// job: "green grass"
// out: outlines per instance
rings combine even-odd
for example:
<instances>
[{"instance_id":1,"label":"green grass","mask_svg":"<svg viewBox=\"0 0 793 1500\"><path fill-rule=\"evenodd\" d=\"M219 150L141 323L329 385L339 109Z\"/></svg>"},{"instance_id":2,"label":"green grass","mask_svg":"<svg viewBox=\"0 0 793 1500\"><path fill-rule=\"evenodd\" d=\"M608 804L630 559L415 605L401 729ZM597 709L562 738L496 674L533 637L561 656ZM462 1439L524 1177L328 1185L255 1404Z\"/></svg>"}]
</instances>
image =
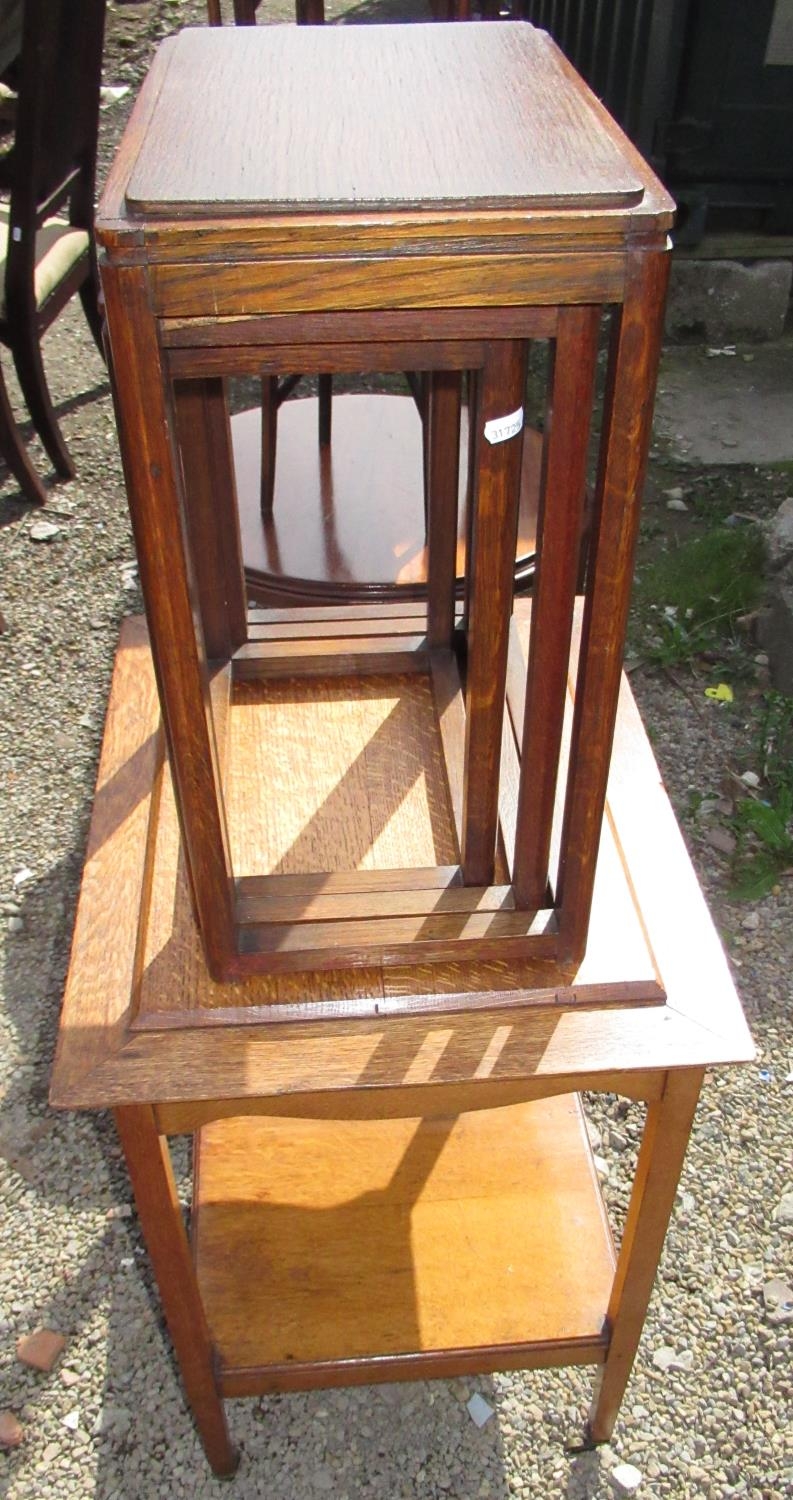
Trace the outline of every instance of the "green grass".
<instances>
[{"instance_id":1,"label":"green grass","mask_svg":"<svg viewBox=\"0 0 793 1500\"><path fill-rule=\"evenodd\" d=\"M758 797L745 797L738 805L733 820L736 842L731 894L738 899L758 899L768 893L782 876L793 870L793 698L775 691L764 694L757 727L757 748L763 787Z\"/></svg>"},{"instance_id":2,"label":"green grass","mask_svg":"<svg viewBox=\"0 0 793 1500\"><path fill-rule=\"evenodd\" d=\"M675 545L638 572L634 596L634 649L649 663L666 666L689 662L705 652L723 652L735 643L736 620L756 608L762 599L765 548L761 533L755 526L719 527Z\"/></svg>"}]
</instances>

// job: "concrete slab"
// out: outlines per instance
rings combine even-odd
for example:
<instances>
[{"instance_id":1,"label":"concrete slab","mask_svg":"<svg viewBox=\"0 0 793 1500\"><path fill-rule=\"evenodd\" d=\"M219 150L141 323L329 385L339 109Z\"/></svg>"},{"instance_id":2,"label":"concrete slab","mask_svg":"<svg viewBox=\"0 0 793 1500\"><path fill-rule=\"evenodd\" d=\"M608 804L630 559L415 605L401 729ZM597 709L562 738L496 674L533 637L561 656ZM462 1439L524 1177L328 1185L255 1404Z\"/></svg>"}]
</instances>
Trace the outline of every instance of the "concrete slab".
<instances>
[{"instance_id":1,"label":"concrete slab","mask_svg":"<svg viewBox=\"0 0 793 1500\"><path fill-rule=\"evenodd\" d=\"M655 437L676 461L696 465L774 464L793 461L793 339L789 338L770 344L737 349L734 354L711 353L699 346L673 346L664 350L655 412Z\"/></svg>"},{"instance_id":2,"label":"concrete slab","mask_svg":"<svg viewBox=\"0 0 793 1500\"><path fill-rule=\"evenodd\" d=\"M788 259L760 260L746 266L737 260L683 259L674 256L666 317L666 332L673 337L699 336L712 343L734 340L767 341L781 338L784 331L793 280L793 263Z\"/></svg>"}]
</instances>

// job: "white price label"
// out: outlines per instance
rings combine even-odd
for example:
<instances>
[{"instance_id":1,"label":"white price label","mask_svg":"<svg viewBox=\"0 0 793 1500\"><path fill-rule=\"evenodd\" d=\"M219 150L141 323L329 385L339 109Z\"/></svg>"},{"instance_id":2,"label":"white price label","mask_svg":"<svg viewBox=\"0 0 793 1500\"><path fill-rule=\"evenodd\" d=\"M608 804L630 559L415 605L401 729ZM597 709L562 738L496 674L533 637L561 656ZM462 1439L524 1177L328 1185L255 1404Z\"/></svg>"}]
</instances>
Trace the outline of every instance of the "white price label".
<instances>
[{"instance_id":1,"label":"white price label","mask_svg":"<svg viewBox=\"0 0 793 1500\"><path fill-rule=\"evenodd\" d=\"M506 416L489 420L485 423L484 434L488 442L493 445L503 442L513 437L522 430L524 423L524 410L522 405L518 410Z\"/></svg>"}]
</instances>

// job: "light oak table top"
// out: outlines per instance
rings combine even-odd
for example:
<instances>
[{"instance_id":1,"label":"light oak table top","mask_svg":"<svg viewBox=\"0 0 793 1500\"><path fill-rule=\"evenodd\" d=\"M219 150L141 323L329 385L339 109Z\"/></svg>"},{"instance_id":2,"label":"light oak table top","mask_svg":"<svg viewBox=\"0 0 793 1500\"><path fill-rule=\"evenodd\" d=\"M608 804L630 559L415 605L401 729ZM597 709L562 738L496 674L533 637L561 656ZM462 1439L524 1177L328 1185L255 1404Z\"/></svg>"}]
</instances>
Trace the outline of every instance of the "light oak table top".
<instances>
[{"instance_id":1,"label":"light oak table top","mask_svg":"<svg viewBox=\"0 0 793 1500\"><path fill-rule=\"evenodd\" d=\"M188 906L167 774L163 775L159 709L144 626L126 623L115 672L51 1094L54 1105L91 1108L147 1101L270 1099L273 1109L298 1113L326 1107L329 1097L360 1091L388 1113L384 1098L393 1090L393 1110L407 1112L436 1088L466 1087L469 1099L500 1085L502 1102L543 1093L588 1086L619 1071L627 1090L632 1073L751 1060L754 1050L724 954L682 840L626 680L622 688L589 944L582 964L573 972L537 962L510 976L509 964L464 978L464 965L257 977L229 986L209 980ZM648 985L643 1003L621 1003L621 984L644 971ZM529 610L523 602L517 608L524 640Z\"/></svg>"}]
</instances>

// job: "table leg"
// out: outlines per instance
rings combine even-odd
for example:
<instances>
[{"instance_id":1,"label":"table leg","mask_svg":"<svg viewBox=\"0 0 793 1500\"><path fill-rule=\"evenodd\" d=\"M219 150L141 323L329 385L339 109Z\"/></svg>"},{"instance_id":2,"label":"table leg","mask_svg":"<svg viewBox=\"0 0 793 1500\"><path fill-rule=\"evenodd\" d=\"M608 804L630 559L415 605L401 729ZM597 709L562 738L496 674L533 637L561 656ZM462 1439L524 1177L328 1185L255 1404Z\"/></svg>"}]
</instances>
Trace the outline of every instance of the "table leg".
<instances>
[{"instance_id":1,"label":"table leg","mask_svg":"<svg viewBox=\"0 0 793 1500\"><path fill-rule=\"evenodd\" d=\"M570 754L570 772L565 803L557 887L560 957L581 958L585 949L620 680L641 497L650 440L653 404L669 266L669 254L636 250L628 258L624 304L614 312L609 366L603 413L600 463L593 516L590 561Z\"/></svg>"},{"instance_id":2,"label":"table leg","mask_svg":"<svg viewBox=\"0 0 793 1500\"><path fill-rule=\"evenodd\" d=\"M318 375L318 439L321 447L328 447L331 442L333 385L333 375L328 373Z\"/></svg>"},{"instance_id":3,"label":"table leg","mask_svg":"<svg viewBox=\"0 0 793 1500\"><path fill-rule=\"evenodd\" d=\"M469 421L475 425L476 480L473 497L466 601L468 645L466 683L466 718L462 858L464 883L487 885L493 880L507 655L512 600L522 453L522 426L509 437L490 426L523 410L527 350L524 342L503 340L489 344L476 387L476 403L469 410Z\"/></svg>"},{"instance_id":4,"label":"table leg","mask_svg":"<svg viewBox=\"0 0 793 1500\"><path fill-rule=\"evenodd\" d=\"M461 400L461 377L459 371L442 371L429 373L425 445L428 449L428 607L427 633L429 646L451 647L454 629L455 603Z\"/></svg>"},{"instance_id":5,"label":"table leg","mask_svg":"<svg viewBox=\"0 0 793 1500\"><path fill-rule=\"evenodd\" d=\"M105 267L103 282L113 378L113 389L128 497L153 656L180 819L183 846L208 966L214 977L226 976L236 950L231 861L217 748L208 717L209 677L203 631L195 631L195 616L201 612L194 565L185 533L179 459L173 439L170 389L144 266Z\"/></svg>"},{"instance_id":6,"label":"table leg","mask_svg":"<svg viewBox=\"0 0 793 1500\"><path fill-rule=\"evenodd\" d=\"M182 469L184 502L195 575L195 583L207 655L211 659L227 659L247 638L247 609L230 422L224 382L218 378L174 382L173 391L173 411Z\"/></svg>"},{"instance_id":7,"label":"table leg","mask_svg":"<svg viewBox=\"0 0 793 1500\"><path fill-rule=\"evenodd\" d=\"M275 475L278 408L278 377L273 375L263 375L261 381L261 409L262 413L261 450L261 491L260 496L261 514L265 520L271 520L273 512Z\"/></svg>"},{"instance_id":8,"label":"table leg","mask_svg":"<svg viewBox=\"0 0 793 1500\"><path fill-rule=\"evenodd\" d=\"M231 1441L215 1375L213 1349L175 1187L167 1141L157 1130L153 1112L148 1104L117 1108L115 1118L134 1192L141 1228L148 1250L185 1389L206 1455L214 1472L220 1476L233 1474L239 1459Z\"/></svg>"},{"instance_id":9,"label":"table leg","mask_svg":"<svg viewBox=\"0 0 793 1500\"><path fill-rule=\"evenodd\" d=\"M670 1217L704 1074L703 1069L688 1069L681 1072L668 1072L661 1098L649 1104L633 1188L608 1311L611 1333L608 1352L589 1417L588 1432L594 1444L610 1439L640 1339Z\"/></svg>"},{"instance_id":10,"label":"table leg","mask_svg":"<svg viewBox=\"0 0 793 1500\"><path fill-rule=\"evenodd\" d=\"M543 451L543 467L538 520L537 559L529 650L513 877L516 905L526 909L539 908L545 899L567 684L574 602L579 565L580 537L586 485L587 453L596 372L600 308L585 306L560 309L557 338L552 348L552 367Z\"/></svg>"}]
</instances>

